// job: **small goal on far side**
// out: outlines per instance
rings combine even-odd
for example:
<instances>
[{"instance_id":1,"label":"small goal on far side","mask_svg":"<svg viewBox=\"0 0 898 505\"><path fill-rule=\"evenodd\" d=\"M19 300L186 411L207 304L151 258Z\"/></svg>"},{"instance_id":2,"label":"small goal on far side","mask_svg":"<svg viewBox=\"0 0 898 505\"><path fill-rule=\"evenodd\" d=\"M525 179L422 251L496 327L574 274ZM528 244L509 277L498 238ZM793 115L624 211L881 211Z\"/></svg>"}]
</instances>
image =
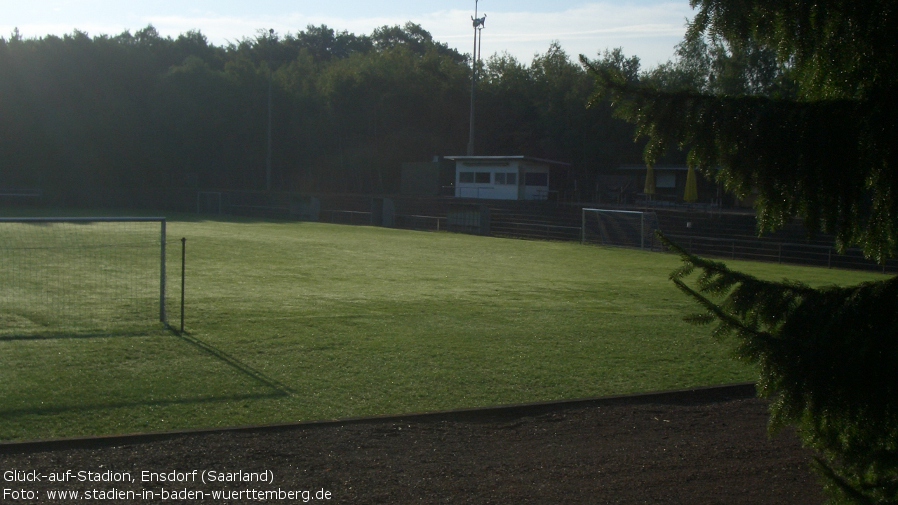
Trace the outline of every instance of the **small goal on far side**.
<instances>
[{"instance_id":1,"label":"small goal on far side","mask_svg":"<svg viewBox=\"0 0 898 505\"><path fill-rule=\"evenodd\" d=\"M581 219L581 243L599 245L636 248L646 250L655 250L659 245L655 235L656 231L660 229L657 214L651 211L635 211L611 209L583 208Z\"/></svg>"}]
</instances>

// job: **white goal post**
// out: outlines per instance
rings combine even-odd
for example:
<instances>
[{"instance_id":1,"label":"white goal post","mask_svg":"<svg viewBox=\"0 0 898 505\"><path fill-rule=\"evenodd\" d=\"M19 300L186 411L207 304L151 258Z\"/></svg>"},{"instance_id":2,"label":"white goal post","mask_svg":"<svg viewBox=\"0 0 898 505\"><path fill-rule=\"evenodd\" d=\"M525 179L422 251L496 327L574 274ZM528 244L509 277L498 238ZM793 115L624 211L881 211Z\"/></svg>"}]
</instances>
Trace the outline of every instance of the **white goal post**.
<instances>
[{"instance_id":1,"label":"white goal post","mask_svg":"<svg viewBox=\"0 0 898 505\"><path fill-rule=\"evenodd\" d=\"M30 218L0 218L0 335L23 335L51 332L89 332L160 321L167 324L166 303L166 220L162 217L82 217L54 218L34 217Z\"/></svg>"},{"instance_id":2,"label":"white goal post","mask_svg":"<svg viewBox=\"0 0 898 505\"><path fill-rule=\"evenodd\" d=\"M583 208L581 219L581 243L626 247L632 247L642 249L654 249L655 243L655 232L660 228L656 212L646 211L634 211L611 209Z\"/></svg>"}]
</instances>

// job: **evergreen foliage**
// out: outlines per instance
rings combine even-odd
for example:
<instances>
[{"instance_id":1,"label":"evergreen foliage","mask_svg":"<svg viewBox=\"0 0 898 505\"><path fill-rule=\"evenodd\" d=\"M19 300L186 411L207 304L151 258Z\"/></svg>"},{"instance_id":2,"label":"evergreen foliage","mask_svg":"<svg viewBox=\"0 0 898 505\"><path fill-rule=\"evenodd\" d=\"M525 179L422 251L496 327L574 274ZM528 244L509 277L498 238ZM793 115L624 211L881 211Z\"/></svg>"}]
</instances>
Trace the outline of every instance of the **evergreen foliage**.
<instances>
[{"instance_id":1,"label":"evergreen foliage","mask_svg":"<svg viewBox=\"0 0 898 505\"><path fill-rule=\"evenodd\" d=\"M694 2L700 7L686 40L694 45L705 34L715 40L725 40L730 62L754 53L757 61L766 61L771 51L777 52L781 66L795 82L793 90L785 81L781 86L750 86L753 76L744 72L739 80L746 86L714 86L690 73L669 88L659 90L659 78L630 83L614 69L591 67L598 85L592 102L613 101L617 115L636 124L638 136L648 137L645 160L652 165L673 146L689 150L688 161L710 177L717 177L725 189L741 197L757 190L760 229L773 230L795 215L802 215L808 228L836 234L838 247L861 246L869 256L881 261L898 251L898 154L894 146L898 133L898 46L898 13L893 1L841 2L783 2L770 0L750 2ZM711 62L699 62L686 70L710 72ZM745 65L746 72L759 65ZM712 75L727 75L725 70Z\"/></svg>"},{"instance_id":2,"label":"evergreen foliage","mask_svg":"<svg viewBox=\"0 0 898 505\"><path fill-rule=\"evenodd\" d=\"M682 256L684 265L670 276L677 287L698 301L705 311L686 318L697 325L718 322L713 334L719 339L734 333L738 344L736 353L739 358L758 365L760 370L758 389L761 396L771 398L771 428L776 429L795 424L805 444L820 452L815 465L827 479L829 490L853 503L896 503L898 496L898 377L895 371L898 351L898 277L882 282L871 282L852 287L831 287L816 289L797 282L769 282L731 270L721 263L690 255L662 237L665 243ZM684 279L697 269L700 273L693 289Z\"/></svg>"},{"instance_id":3,"label":"evergreen foliage","mask_svg":"<svg viewBox=\"0 0 898 505\"><path fill-rule=\"evenodd\" d=\"M898 26L898 5L891 1L692 0L698 11L678 52L679 60L633 80L616 68L590 65L597 84L593 107L611 101L617 115L635 124L637 135L649 138L643 157L652 165L671 148L688 150L688 162L741 197L756 191L760 232L775 229L794 216L801 216L809 230L834 233L838 247L861 246L869 257L882 261L898 253ZM759 393L772 398L772 427L795 425L806 445L818 451L817 467L837 503L898 503L898 278L849 288L814 289L796 282L765 282L729 269L722 264L694 257L670 244L682 254L685 265L671 276L678 287L697 300L705 312L688 319L696 323L718 322L715 335L735 334L739 356L760 365ZM684 279L696 269L701 271L694 289Z\"/></svg>"},{"instance_id":4,"label":"evergreen foliage","mask_svg":"<svg viewBox=\"0 0 898 505\"><path fill-rule=\"evenodd\" d=\"M675 49L675 59L642 73L641 80L655 87L668 90L689 90L716 95L744 95L748 94L783 97L791 96L793 84L790 64L778 61L776 52L752 39L748 39L738 44L731 44L719 37L692 31Z\"/></svg>"}]
</instances>

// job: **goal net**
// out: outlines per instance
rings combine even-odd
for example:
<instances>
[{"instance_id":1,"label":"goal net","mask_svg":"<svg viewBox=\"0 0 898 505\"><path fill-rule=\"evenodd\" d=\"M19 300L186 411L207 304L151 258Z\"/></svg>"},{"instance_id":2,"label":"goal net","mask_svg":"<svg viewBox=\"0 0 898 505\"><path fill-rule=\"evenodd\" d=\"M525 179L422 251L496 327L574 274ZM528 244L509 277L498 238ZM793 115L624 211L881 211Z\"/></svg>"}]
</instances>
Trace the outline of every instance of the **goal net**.
<instances>
[{"instance_id":1,"label":"goal net","mask_svg":"<svg viewBox=\"0 0 898 505\"><path fill-rule=\"evenodd\" d=\"M62 333L108 332L166 321L165 298L165 218L2 218L0 222L0 336L19 336Z\"/></svg>"},{"instance_id":2,"label":"goal net","mask_svg":"<svg viewBox=\"0 0 898 505\"><path fill-rule=\"evenodd\" d=\"M584 208L582 212L581 233L581 243L586 244L593 244L636 248L652 250L656 247L655 231L659 229L658 217L655 212L630 211L607 209Z\"/></svg>"}]
</instances>

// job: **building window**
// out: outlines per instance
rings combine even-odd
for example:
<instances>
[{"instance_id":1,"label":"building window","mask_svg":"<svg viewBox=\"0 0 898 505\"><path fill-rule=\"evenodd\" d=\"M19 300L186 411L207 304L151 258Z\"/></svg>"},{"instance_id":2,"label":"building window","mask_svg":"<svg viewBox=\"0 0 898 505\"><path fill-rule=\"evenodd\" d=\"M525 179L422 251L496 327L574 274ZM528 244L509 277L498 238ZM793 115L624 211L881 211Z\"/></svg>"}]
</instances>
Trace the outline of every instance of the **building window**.
<instances>
[{"instance_id":1,"label":"building window","mask_svg":"<svg viewBox=\"0 0 898 505\"><path fill-rule=\"evenodd\" d=\"M478 184L490 184L492 179L492 172L459 172L458 177L459 183Z\"/></svg>"},{"instance_id":2,"label":"building window","mask_svg":"<svg viewBox=\"0 0 898 505\"><path fill-rule=\"evenodd\" d=\"M656 177L656 188L676 188L676 178L675 174L658 174Z\"/></svg>"},{"instance_id":3,"label":"building window","mask_svg":"<svg viewBox=\"0 0 898 505\"><path fill-rule=\"evenodd\" d=\"M495 173L496 180L496 184L503 185L517 185L517 173Z\"/></svg>"},{"instance_id":4,"label":"building window","mask_svg":"<svg viewBox=\"0 0 898 505\"><path fill-rule=\"evenodd\" d=\"M533 186L548 187L548 173L539 173L531 172L525 174L525 186Z\"/></svg>"}]
</instances>

